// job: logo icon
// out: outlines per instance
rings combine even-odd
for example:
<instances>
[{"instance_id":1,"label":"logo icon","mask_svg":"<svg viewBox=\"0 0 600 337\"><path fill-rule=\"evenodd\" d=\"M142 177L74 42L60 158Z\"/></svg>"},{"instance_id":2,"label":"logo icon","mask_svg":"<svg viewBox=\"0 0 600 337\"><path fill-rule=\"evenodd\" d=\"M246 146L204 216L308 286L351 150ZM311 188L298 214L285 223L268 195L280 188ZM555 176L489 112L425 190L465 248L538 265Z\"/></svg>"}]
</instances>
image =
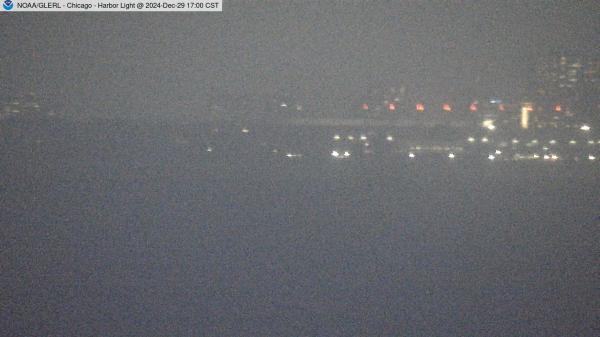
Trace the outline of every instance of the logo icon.
<instances>
[{"instance_id":1,"label":"logo icon","mask_svg":"<svg viewBox=\"0 0 600 337\"><path fill-rule=\"evenodd\" d=\"M3 8L6 10L12 10L14 5L13 1L11 0L4 0L3 3Z\"/></svg>"}]
</instances>

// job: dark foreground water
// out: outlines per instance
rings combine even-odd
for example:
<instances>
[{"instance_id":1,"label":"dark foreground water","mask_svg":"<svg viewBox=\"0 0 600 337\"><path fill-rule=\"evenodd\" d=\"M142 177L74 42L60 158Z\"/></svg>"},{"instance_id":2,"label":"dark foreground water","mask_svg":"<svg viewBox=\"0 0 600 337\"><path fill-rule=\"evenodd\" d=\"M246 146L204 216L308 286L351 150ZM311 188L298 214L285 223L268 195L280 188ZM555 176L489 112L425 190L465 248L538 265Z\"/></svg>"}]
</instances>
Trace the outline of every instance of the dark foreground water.
<instances>
[{"instance_id":1,"label":"dark foreground water","mask_svg":"<svg viewBox=\"0 0 600 337\"><path fill-rule=\"evenodd\" d=\"M169 143L160 131L122 126L79 126L68 124L32 128L4 127L0 164L1 318L2 336L522 336L595 336L598 330L599 216L598 165L579 165L527 163L443 162L399 162L389 157L370 161L286 160L265 157L248 149L242 157L201 151L204 145Z\"/></svg>"}]
</instances>

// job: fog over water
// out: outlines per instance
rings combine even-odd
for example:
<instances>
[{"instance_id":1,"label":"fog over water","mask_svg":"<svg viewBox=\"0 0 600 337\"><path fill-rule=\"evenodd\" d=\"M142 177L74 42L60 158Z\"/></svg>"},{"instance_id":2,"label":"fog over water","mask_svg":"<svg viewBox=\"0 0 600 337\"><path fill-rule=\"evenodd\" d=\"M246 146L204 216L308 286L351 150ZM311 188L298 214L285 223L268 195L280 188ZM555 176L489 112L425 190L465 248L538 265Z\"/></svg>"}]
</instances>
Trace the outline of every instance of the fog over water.
<instances>
[{"instance_id":1,"label":"fog over water","mask_svg":"<svg viewBox=\"0 0 600 337\"><path fill-rule=\"evenodd\" d=\"M12 336L596 336L598 330L598 266L600 211L600 142L596 77L599 26L597 1L536 3L345 1L225 1L223 13L81 14L47 13L1 15L0 119L0 334ZM572 81L574 88L562 91L552 87ZM557 81L542 82L542 74Z\"/></svg>"}]
</instances>

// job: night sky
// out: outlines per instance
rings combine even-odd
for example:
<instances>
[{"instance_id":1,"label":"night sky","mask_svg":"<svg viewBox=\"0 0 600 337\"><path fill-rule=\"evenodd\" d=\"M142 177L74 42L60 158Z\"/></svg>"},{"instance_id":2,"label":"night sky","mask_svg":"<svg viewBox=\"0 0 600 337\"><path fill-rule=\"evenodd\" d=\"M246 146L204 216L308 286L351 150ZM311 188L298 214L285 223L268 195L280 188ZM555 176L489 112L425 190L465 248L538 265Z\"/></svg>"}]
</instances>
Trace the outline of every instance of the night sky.
<instances>
[{"instance_id":1,"label":"night sky","mask_svg":"<svg viewBox=\"0 0 600 337\"><path fill-rule=\"evenodd\" d=\"M599 3L595 1L506 3L475 1L430 2L362 1L225 1L223 13L154 13L150 14L84 13L51 13L3 14L0 21L3 65L2 72L9 80L3 84L11 91L33 89L46 98L85 110L123 114L164 113L221 100L237 100L245 97L288 95L327 104L366 95L374 90L403 85L415 96L439 99L462 97L526 95L531 87L532 68L539 57L562 55L597 56L600 36Z\"/></svg>"},{"instance_id":2,"label":"night sky","mask_svg":"<svg viewBox=\"0 0 600 337\"><path fill-rule=\"evenodd\" d=\"M471 1L225 1L223 13L27 13L0 13L0 336L598 336L598 264L600 216L600 139L597 122L564 113L522 113L524 128L507 107L505 114L483 107L476 113L414 113L412 123L402 123L400 110L367 120L315 119L298 119L284 125L281 119L245 118L256 106L245 102L289 96L314 109L302 113L333 114L336 108L371 95L375 102L388 87L404 85L408 93L425 101L493 96L520 99L532 91L533 67L539 58L564 55L599 58L600 1L555 2L536 0L518 3ZM208 116L212 104L225 105L230 119L191 118ZM30 90L39 96L39 107L19 97Z\"/></svg>"}]
</instances>

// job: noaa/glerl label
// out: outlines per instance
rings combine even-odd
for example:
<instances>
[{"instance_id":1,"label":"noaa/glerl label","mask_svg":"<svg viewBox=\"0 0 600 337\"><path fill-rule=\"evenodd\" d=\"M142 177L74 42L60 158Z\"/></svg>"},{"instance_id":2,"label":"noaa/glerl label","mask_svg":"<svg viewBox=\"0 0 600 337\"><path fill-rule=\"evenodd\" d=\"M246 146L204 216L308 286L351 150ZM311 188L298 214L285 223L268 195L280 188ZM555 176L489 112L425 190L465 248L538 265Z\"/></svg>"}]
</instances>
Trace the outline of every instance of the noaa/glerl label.
<instances>
[{"instance_id":1,"label":"noaa/glerl label","mask_svg":"<svg viewBox=\"0 0 600 337\"><path fill-rule=\"evenodd\" d=\"M211 11L218 12L222 11L222 0L151 0L147 1L109 0L62 0L40 1L12 0L0 0L3 3L0 12L12 12L23 11L36 12L49 11L66 12L70 11L75 12L89 11L102 12L108 11L121 12L148 11L187 11Z\"/></svg>"}]
</instances>

